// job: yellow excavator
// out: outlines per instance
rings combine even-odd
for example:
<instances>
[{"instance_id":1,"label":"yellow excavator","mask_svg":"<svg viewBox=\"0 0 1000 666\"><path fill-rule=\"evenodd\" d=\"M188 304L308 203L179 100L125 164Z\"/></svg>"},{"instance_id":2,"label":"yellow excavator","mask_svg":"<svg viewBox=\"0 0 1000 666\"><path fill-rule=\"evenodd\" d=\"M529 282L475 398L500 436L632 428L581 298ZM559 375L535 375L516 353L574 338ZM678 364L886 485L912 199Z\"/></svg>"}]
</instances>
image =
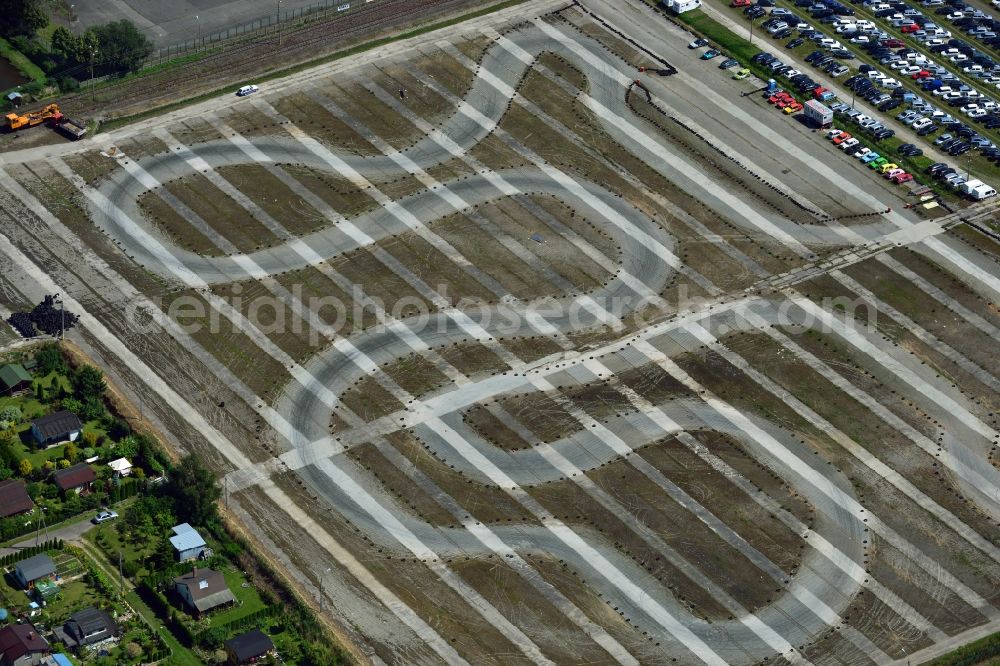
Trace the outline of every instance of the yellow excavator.
<instances>
[{"instance_id":1,"label":"yellow excavator","mask_svg":"<svg viewBox=\"0 0 1000 666\"><path fill-rule=\"evenodd\" d=\"M13 131L27 127L33 127L47 121L54 128L61 131L69 138L75 140L80 138L86 134L86 124L73 120L63 115L58 104L52 103L37 111L21 115L11 113L6 115L9 130Z\"/></svg>"},{"instance_id":2,"label":"yellow excavator","mask_svg":"<svg viewBox=\"0 0 1000 666\"><path fill-rule=\"evenodd\" d=\"M14 113L6 114L9 130L15 130L27 127L33 127L53 118L61 117L62 115L58 104L53 103L46 106L40 110L21 115Z\"/></svg>"}]
</instances>

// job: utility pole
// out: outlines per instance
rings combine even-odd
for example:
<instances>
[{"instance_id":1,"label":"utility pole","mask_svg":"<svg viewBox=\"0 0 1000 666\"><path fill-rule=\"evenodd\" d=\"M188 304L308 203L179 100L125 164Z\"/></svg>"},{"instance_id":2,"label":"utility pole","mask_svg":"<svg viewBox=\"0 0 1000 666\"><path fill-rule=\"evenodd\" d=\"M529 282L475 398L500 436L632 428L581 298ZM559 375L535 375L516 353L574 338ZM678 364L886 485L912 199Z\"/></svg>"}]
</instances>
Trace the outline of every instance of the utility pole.
<instances>
[{"instance_id":1,"label":"utility pole","mask_svg":"<svg viewBox=\"0 0 1000 666\"><path fill-rule=\"evenodd\" d=\"M323 573L320 578L320 612L322 613L324 610L325 584L325 580L328 573L332 572L332 567L328 567Z\"/></svg>"},{"instance_id":2,"label":"utility pole","mask_svg":"<svg viewBox=\"0 0 1000 666\"><path fill-rule=\"evenodd\" d=\"M125 596L124 589L123 576L122 553L119 549L119 556L118 561L119 567L119 575L120 593L123 598Z\"/></svg>"},{"instance_id":3,"label":"utility pole","mask_svg":"<svg viewBox=\"0 0 1000 666\"><path fill-rule=\"evenodd\" d=\"M90 73L91 85L92 101L96 101L95 81L94 74L94 62L96 55L96 48L91 47L90 52Z\"/></svg>"},{"instance_id":4,"label":"utility pole","mask_svg":"<svg viewBox=\"0 0 1000 666\"><path fill-rule=\"evenodd\" d=\"M282 38L281 15L281 0L277 0L277 24L278 42L278 46L281 47L282 43Z\"/></svg>"}]
</instances>

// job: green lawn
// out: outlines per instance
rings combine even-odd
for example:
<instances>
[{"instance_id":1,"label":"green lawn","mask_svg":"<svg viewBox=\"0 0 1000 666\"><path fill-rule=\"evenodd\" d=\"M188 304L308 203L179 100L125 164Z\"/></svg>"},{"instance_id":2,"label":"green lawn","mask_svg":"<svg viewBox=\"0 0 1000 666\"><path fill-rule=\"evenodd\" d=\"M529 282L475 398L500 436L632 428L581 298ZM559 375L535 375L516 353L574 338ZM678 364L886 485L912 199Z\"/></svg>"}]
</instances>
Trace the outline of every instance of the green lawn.
<instances>
[{"instance_id":1,"label":"green lawn","mask_svg":"<svg viewBox=\"0 0 1000 666\"><path fill-rule=\"evenodd\" d=\"M132 589L125 596L126 601L145 619L147 624L153 627L156 632L171 651L171 657L165 662L171 666L203 666L203 662L188 649L181 645L174 635L165 628L163 624L148 605L147 606Z\"/></svg>"},{"instance_id":2,"label":"green lawn","mask_svg":"<svg viewBox=\"0 0 1000 666\"><path fill-rule=\"evenodd\" d=\"M150 539L136 544L127 541L123 541L113 522L102 524L86 533L83 538L97 547L108 557L109 561L117 562L117 552L122 551L123 562L143 562L155 552L156 544L155 540ZM138 573L139 578L152 572L144 567ZM103 536L104 547L98 545L98 535ZM125 503L116 509L120 514L124 514Z\"/></svg>"},{"instance_id":3,"label":"green lawn","mask_svg":"<svg viewBox=\"0 0 1000 666\"><path fill-rule=\"evenodd\" d=\"M210 614L207 621L208 626L221 626L252 614L267 607L255 587L247 583L247 587L242 587L246 581L242 574L236 569L225 569L223 573L228 587L237 599L236 605L216 613Z\"/></svg>"}]
</instances>

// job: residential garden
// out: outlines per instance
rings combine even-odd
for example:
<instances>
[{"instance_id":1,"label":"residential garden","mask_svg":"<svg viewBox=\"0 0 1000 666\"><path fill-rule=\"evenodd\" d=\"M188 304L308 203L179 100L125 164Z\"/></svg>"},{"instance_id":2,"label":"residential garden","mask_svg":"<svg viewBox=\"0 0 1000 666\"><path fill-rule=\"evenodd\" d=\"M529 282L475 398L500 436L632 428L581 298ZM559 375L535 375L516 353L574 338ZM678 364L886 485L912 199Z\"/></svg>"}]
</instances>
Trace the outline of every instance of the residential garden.
<instances>
[{"instance_id":1,"label":"residential garden","mask_svg":"<svg viewBox=\"0 0 1000 666\"><path fill-rule=\"evenodd\" d=\"M0 360L0 366L14 364L30 377L30 387L19 394L0 396L0 482L9 479L22 479L35 508L30 514L0 519L0 540L6 540L30 531L41 513L48 526L134 495L146 477L161 477L168 460L150 438L140 433L134 433L129 425L110 409L105 395L107 387L100 371L90 365L71 366L57 345L49 344L26 351L18 351ZM65 410L74 413L82 424L82 431L76 440L49 446L39 446L32 434L32 420ZM84 462L93 468L97 478L86 492L62 492L53 481L53 473ZM121 458L127 459L132 465L129 478L117 478L107 463Z\"/></svg>"}]
</instances>

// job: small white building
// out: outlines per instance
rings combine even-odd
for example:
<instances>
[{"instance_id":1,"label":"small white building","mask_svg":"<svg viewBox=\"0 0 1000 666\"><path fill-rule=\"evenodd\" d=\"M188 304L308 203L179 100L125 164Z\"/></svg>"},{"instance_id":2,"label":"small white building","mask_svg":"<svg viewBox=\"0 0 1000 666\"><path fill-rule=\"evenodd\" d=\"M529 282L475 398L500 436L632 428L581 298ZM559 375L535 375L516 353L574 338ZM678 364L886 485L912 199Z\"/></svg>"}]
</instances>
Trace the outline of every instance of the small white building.
<instances>
[{"instance_id":1,"label":"small white building","mask_svg":"<svg viewBox=\"0 0 1000 666\"><path fill-rule=\"evenodd\" d=\"M130 476L132 469L132 464L127 459L123 457L110 462L108 465L113 471L113 473L116 478L121 477L126 477Z\"/></svg>"},{"instance_id":2,"label":"small white building","mask_svg":"<svg viewBox=\"0 0 1000 666\"><path fill-rule=\"evenodd\" d=\"M663 0L662 4L670 11L678 14L700 8L702 4L702 0Z\"/></svg>"}]
</instances>

